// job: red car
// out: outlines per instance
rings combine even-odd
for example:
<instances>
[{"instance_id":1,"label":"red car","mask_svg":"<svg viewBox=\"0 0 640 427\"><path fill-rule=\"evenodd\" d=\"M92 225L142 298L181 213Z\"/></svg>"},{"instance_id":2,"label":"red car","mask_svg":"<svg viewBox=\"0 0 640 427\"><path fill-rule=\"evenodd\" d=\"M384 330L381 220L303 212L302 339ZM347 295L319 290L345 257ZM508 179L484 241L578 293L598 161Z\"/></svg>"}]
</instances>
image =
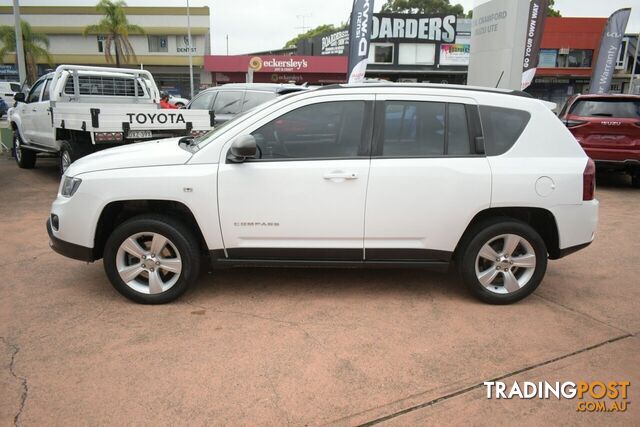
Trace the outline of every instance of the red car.
<instances>
[{"instance_id":1,"label":"red car","mask_svg":"<svg viewBox=\"0 0 640 427\"><path fill-rule=\"evenodd\" d=\"M588 155L594 160L599 169L624 171L631 175L634 187L640 187L640 96L634 95L592 95L575 95L568 99L559 116L572 133Z\"/></svg>"}]
</instances>

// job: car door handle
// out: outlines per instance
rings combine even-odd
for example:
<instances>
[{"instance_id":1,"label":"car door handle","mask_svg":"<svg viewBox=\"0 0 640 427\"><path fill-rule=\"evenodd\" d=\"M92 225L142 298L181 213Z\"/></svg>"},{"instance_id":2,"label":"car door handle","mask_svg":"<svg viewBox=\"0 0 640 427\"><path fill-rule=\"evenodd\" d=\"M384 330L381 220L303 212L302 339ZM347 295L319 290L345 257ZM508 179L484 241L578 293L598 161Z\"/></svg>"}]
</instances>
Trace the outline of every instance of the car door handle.
<instances>
[{"instance_id":1,"label":"car door handle","mask_svg":"<svg viewBox=\"0 0 640 427\"><path fill-rule=\"evenodd\" d=\"M333 171L335 172L326 173L323 177L326 180L340 180L338 181L346 180L350 180L357 179L358 177L356 173L352 172Z\"/></svg>"}]
</instances>

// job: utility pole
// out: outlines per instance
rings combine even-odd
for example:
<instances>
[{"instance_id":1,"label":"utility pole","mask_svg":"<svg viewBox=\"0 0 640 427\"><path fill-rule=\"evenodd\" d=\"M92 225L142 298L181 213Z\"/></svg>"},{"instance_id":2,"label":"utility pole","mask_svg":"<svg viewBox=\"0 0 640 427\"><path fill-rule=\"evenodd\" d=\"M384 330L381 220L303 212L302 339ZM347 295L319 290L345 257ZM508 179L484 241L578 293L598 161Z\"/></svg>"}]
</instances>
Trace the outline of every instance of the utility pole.
<instances>
[{"instance_id":1,"label":"utility pole","mask_svg":"<svg viewBox=\"0 0 640 427\"><path fill-rule=\"evenodd\" d=\"M17 61L16 65L18 69L19 76L19 80L21 85L25 83L26 79L26 67L22 33L21 27L20 8L19 4L19 0L13 0L13 8L15 25L16 41L16 57Z\"/></svg>"},{"instance_id":2,"label":"utility pole","mask_svg":"<svg viewBox=\"0 0 640 427\"><path fill-rule=\"evenodd\" d=\"M632 92L633 82L635 76L635 72L637 61L639 51L640 39L640 33L638 33L636 37L636 46L635 53L630 74L631 74L629 85L629 94L633 93Z\"/></svg>"},{"instance_id":3,"label":"utility pole","mask_svg":"<svg viewBox=\"0 0 640 427\"><path fill-rule=\"evenodd\" d=\"M227 33L226 38L226 54L228 57L229 53L229 36Z\"/></svg>"},{"instance_id":4,"label":"utility pole","mask_svg":"<svg viewBox=\"0 0 640 427\"><path fill-rule=\"evenodd\" d=\"M190 16L190 11L189 0L187 0L187 18L188 40L188 53L189 63L190 85L190 97L193 98L194 94L194 82L193 71L192 48L192 39L191 35Z\"/></svg>"}]
</instances>

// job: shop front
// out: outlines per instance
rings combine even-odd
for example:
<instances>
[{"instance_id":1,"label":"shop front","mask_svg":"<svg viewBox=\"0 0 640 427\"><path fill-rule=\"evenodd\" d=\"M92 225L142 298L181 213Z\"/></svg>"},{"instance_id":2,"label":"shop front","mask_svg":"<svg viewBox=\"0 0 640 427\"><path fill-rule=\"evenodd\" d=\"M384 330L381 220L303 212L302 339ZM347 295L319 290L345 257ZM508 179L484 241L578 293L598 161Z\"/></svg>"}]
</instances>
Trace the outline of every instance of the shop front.
<instances>
[{"instance_id":1,"label":"shop front","mask_svg":"<svg viewBox=\"0 0 640 427\"><path fill-rule=\"evenodd\" d=\"M287 83L320 85L346 82L347 57L343 56L255 55L235 55L231 56L215 55L205 56L205 70L211 73L213 85L220 85L228 83L242 83L246 82L265 83Z\"/></svg>"}]
</instances>

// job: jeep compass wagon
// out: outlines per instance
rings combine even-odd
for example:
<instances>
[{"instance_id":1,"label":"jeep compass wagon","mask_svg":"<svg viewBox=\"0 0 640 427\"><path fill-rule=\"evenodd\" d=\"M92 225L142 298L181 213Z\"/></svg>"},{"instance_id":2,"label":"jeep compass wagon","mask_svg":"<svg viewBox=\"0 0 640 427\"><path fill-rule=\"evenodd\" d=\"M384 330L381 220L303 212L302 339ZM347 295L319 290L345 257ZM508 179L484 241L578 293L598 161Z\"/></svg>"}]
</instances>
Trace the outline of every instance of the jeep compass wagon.
<instances>
[{"instance_id":1,"label":"jeep compass wagon","mask_svg":"<svg viewBox=\"0 0 640 427\"><path fill-rule=\"evenodd\" d=\"M485 302L501 304L517 301L534 291L544 278L548 259L555 260L584 247L594 239L598 218L598 201L594 199L594 165L562 122L542 103L519 92L459 86L382 84L332 86L283 96L238 116L197 139L177 138L142 143L101 151L74 162L65 172L47 224L53 249L67 256L89 262L103 259L105 271L114 287L125 296L140 303L165 303L179 297L197 278L201 262L208 258L213 266L287 266L420 267L444 270L455 263L470 291Z\"/></svg>"}]
</instances>

